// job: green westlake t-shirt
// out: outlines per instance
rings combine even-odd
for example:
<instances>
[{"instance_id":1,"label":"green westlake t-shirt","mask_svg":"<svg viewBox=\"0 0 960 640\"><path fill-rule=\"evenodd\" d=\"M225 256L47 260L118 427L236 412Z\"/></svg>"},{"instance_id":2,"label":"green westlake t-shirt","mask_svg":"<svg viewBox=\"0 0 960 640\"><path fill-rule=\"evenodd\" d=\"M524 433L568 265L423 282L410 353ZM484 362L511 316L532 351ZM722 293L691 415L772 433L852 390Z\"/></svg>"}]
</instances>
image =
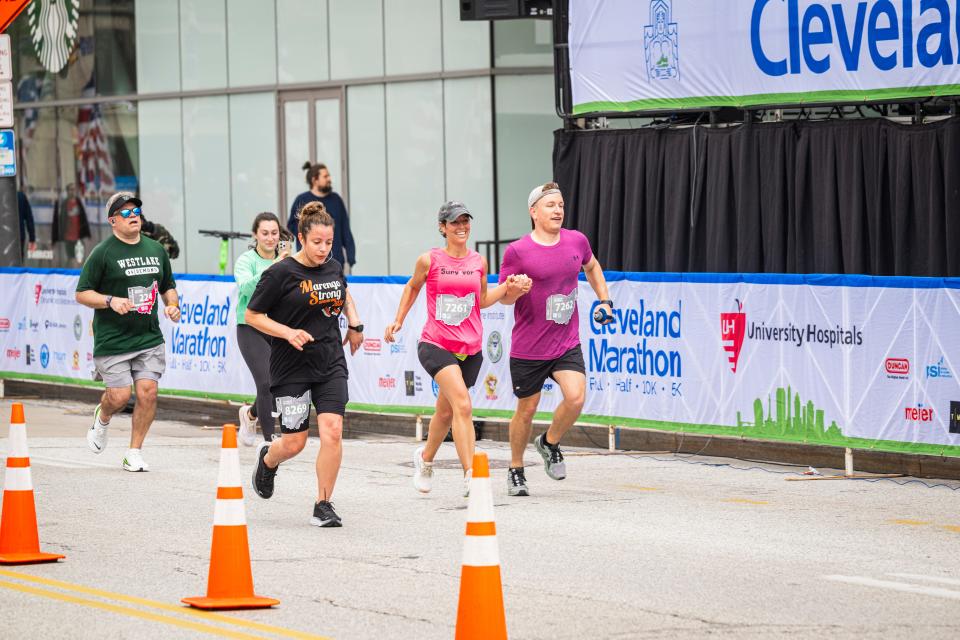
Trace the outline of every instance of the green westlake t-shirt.
<instances>
[{"instance_id":1,"label":"green westlake t-shirt","mask_svg":"<svg viewBox=\"0 0 960 640\"><path fill-rule=\"evenodd\" d=\"M96 246L83 266L76 292L92 290L105 295L129 299L135 307L123 316L108 308L94 310L94 357L136 352L155 347L164 341L159 325L157 305L163 304L160 295L175 288L169 257L161 244L142 235L137 244L128 244L112 236Z\"/></svg>"}]
</instances>

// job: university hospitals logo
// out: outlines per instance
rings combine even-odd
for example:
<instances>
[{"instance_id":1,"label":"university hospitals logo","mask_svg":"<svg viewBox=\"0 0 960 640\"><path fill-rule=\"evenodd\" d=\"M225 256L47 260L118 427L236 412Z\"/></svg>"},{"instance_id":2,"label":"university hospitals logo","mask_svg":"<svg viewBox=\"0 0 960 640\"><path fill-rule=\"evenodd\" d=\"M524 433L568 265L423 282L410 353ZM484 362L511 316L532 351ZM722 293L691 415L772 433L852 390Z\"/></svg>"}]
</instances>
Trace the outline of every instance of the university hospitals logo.
<instances>
[{"instance_id":1,"label":"university hospitals logo","mask_svg":"<svg viewBox=\"0 0 960 640\"><path fill-rule=\"evenodd\" d=\"M736 373L742 346L744 340L746 325L746 315L742 310L742 304L736 298L737 308L737 312L720 314L721 336L724 351L728 353L728 360L731 366L731 372Z\"/></svg>"},{"instance_id":2,"label":"university hospitals logo","mask_svg":"<svg viewBox=\"0 0 960 640\"><path fill-rule=\"evenodd\" d=\"M77 40L80 0L33 0L27 8L28 21L32 40L37 56L44 68L53 73L59 72L66 64Z\"/></svg>"},{"instance_id":3,"label":"university hospitals logo","mask_svg":"<svg viewBox=\"0 0 960 640\"><path fill-rule=\"evenodd\" d=\"M672 0L651 0L649 5L650 19L651 24L644 26L644 46L648 81L679 79L678 31L676 22L672 22Z\"/></svg>"}]
</instances>

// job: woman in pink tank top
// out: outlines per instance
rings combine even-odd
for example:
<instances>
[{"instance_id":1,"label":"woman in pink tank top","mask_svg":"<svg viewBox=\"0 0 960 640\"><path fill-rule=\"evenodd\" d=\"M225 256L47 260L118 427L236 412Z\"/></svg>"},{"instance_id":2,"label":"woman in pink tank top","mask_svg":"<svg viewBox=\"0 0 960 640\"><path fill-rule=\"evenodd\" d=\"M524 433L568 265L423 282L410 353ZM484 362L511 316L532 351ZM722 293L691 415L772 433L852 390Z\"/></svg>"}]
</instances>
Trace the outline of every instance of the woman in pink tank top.
<instances>
[{"instance_id":1,"label":"woman in pink tank top","mask_svg":"<svg viewBox=\"0 0 960 640\"><path fill-rule=\"evenodd\" d=\"M431 420L426 444L414 452L414 487L425 494L432 489L433 459L452 426L455 446L465 475L464 495L468 494L475 443L469 388L475 384L482 364L482 326L480 310L496 303L506 296L521 295L530 289L530 280L523 274L511 276L502 284L488 291L487 284L488 265L485 259L468 246L472 215L462 203L450 200L441 207L438 215L439 231L446 239L446 246L418 256L414 273L404 288L395 321L385 329L385 341L393 342L421 289L426 284L427 320L418 343L418 356L423 367L439 386L435 412Z\"/></svg>"}]
</instances>

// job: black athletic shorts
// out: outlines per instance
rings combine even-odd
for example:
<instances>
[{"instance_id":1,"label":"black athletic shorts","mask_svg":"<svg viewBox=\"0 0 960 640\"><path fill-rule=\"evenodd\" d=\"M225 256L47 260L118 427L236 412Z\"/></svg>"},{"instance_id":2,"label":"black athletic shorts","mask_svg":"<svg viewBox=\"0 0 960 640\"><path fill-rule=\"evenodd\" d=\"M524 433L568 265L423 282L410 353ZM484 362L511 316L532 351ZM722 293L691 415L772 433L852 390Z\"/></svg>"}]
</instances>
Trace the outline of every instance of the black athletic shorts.
<instances>
[{"instance_id":1,"label":"black athletic shorts","mask_svg":"<svg viewBox=\"0 0 960 640\"><path fill-rule=\"evenodd\" d=\"M510 369L513 386L514 395L519 398L526 398L541 392L544 383L548 377L555 379L553 374L558 371L574 371L585 374L585 364L581 346L578 344L555 359L549 360L533 360L510 357Z\"/></svg>"},{"instance_id":2,"label":"black athletic shorts","mask_svg":"<svg viewBox=\"0 0 960 640\"><path fill-rule=\"evenodd\" d=\"M444 368L451 365L456 365L460 368L466 387L470 388L475 385L483 362L482 350L461 360L448 351L430 343L420 342L418 346L418 357L422 366L431 377L435 378L437 373Z\"/></svg>"},{"instance_id":3,"label":"black athletic shorts","mask_svg":"<svg viewBox=\"0 0 960 640\"><path fill-rule=\"evenodd\" d=\"M310 404L313 405L318 415L322 413L331 413L343 416L348 399L348 387L347 378L341 376L314 383L303 382L275 385L271 387L276 409L276 415L281 433L294 433L306 431L309 427Z\"/></svg>"}]
</instances>

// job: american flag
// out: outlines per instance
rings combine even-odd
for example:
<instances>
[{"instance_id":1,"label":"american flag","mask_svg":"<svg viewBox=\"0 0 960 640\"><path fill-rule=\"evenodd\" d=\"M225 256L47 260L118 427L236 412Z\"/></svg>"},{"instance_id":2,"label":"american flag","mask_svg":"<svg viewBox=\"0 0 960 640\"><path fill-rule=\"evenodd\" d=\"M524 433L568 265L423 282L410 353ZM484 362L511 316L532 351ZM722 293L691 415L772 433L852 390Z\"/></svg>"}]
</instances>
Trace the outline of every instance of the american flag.
<instances>
[{"instance_id":1,"label":"american flag","mask_svg":"<svg viewBox=\"0 0 960 640\"><path fill-rule=\"evenodd\" d=\"M103 118L98 104L88 104L78 108L77 119L77 174L78 196L98 200L106 197L115 190L115 182L111 156L103 127ZM92 72L90 78L81 95L92 98L95 94L95 76Z\"/></svg>"}]
</instances>

